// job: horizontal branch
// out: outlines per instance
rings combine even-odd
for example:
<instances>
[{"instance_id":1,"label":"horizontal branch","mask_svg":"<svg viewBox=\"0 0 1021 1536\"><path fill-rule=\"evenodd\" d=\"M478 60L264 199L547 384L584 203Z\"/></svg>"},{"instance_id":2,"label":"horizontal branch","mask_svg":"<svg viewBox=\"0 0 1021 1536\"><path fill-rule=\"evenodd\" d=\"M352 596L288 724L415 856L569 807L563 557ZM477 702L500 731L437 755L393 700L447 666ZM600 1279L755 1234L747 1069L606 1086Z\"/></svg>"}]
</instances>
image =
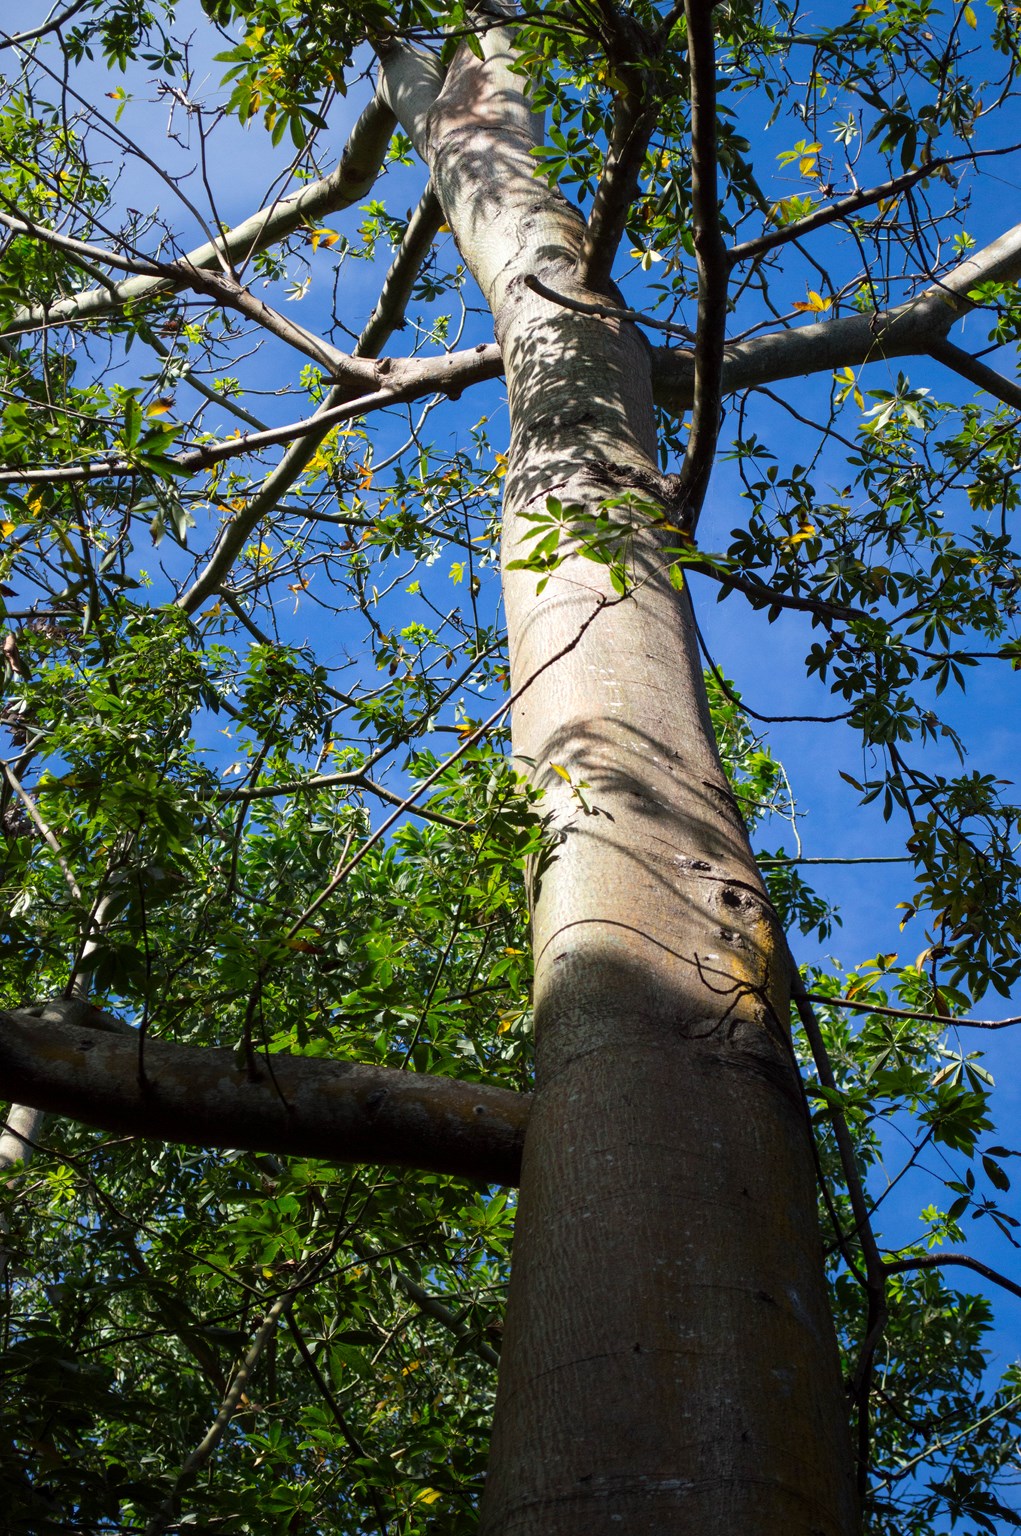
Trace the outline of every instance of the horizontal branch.
<instances>
[{"instance_id":1,"label":"horizontal branch","mask_svg":"<svg viewBox=\"0 0 1021 1536\"><path fill-rule=\"evenodd\" d=\"M887 310L844 316L779 330L725 346L722 390L727 394L783 380L898 357L929 354L943 343L951 326L976 307L967 295L982 283L1017 281L1021 276L1021 225L1017 225L986 247L966 258L936 283L911 300ZM661 347L653 351L654 384L658 403L676 413L689 408L694 396L694 355L690 349ZM981 388L991 388L984 379Z\"/></svg>"},{"instance_id":2,"label":"horizontal branch","mask_svg":"<svg viewBox=\"0 0 1021 1536\"><path fill-rule=\"evenodd\" d=\"M233 268L302 227L360 200L369 192L380 170L396 122L389 108L377 95L355 123L336 169L328 176L306 186L292 196L265 207L225 233L217 243L207 242L181 258L181 266L202 270L219 270L223 256ZM42 327L95 320L131 304L184 286L184 278L177 284L161 276L139 275L114 284L95 288L46 304L17 309L2 333L9 335Z\"/></svg>"},{"instance_id":3,"label":"horizontal branch","mask_svg":"<svg viewBox=\"0 0 1021 1536\"><path fill-rule=\"evenodd\" d=\"M397 1165L506 1185L516 1184L530 1096L493 1087L396 1069L279 1054L258 1057L259 1077L253 1082L231 1049L202 1049L148 1038L144 1050L145 1081L140 1082L138 1036L110 1034L84 1024L59 1024L22 1011L0 1013L0 1080L5 1095L21 1104L70 1117L98 1129L155 1140L355 1162Z\"/></svg>"},{"instance_id":4,"label":"horizontal branch","mask_svg":"<svg viewBox=\"0 0 1021 1536\"><path fill-rule=\"evenodd\" d=\"M473 384L501 375L503 362L496 344L483 345L431 359L410 359L397 362L348 359L349 368L364 371L366 382L375 381L377 388L312 416L259 432L241 434L171 456L167 462L182 474L204 469L222 461L294 441L311 434L325 435L334 425L358 416L434 394L455 398ZM89 462L41 468L0 471L0 484L63 483L138 475L145 465L120 455Z\"/></svg>"},{"instance_id":5,"label":"horizontal branch","mask_svg":"<svg viewBox=\"0 0 1021 1536\"><path fill-rule=\"evenodd\" d=\"M843 866L914 863L910 856L859 856L845 857L841 856L823 857L793 856L778 856L762 857L755 855L760 868L783 867L798 865L838 865ZM809 997L819 1001L819 994L808 993Z\"/></svg>"}]
</instances>

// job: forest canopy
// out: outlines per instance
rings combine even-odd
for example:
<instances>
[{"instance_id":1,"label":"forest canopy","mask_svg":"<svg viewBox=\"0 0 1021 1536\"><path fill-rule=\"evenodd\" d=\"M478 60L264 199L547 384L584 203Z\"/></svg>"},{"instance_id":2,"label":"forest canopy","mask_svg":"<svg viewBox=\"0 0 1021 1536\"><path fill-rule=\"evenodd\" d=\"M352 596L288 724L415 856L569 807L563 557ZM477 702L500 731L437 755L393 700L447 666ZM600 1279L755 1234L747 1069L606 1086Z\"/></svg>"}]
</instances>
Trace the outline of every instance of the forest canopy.
<instances>
[{"instance_id":1,"label":"forest canopy","mask_svg":"<svg viewBox=\"0 0 1021 1536\"><path fill-rule=\"evenodd\" d=\"M0 1134L4 1529L14 1533L466 1533L477 1528L502 1354L486 1536L670 1532L993 1533L1020 1525L1021 1368L1005 1359L994 1310L1021 1297L1012 1135L993 1083L1021 972L1021 816L1011 775L1021 634L1019 292L1018 6L876 0L824 6L650 1L73 0L28 8L0 34L0 860Z\"/></svg>"}]
</instances>

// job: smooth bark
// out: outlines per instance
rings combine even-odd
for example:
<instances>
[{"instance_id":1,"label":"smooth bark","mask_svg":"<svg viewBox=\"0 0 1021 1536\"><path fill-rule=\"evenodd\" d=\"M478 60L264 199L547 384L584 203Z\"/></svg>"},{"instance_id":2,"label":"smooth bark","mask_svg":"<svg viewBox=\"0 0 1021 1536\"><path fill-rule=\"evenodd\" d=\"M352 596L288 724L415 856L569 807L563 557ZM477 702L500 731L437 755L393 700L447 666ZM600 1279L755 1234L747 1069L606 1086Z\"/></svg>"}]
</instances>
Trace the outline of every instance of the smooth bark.
<instances>
[{"instance_id":1,"label":"smooth bark","mask_svg":"<svg viewBox=\"0 0 1021 1536\"><path fill-rule=\"evenodd\" d=\"M667 508L671 487L656 470L650 350L634 327L554 307L524 283L530 272L555 291L571 290L583 231L573 210L532 175L538 126L522 96L506 33L486 34L483 63L464 50L431 108L428 70L408 48L386 55L388 98L427 161L449 224L493 311L511 397L512 441L505 510L505 591L513 680L539 674L514 711L514 750L532 765L554 816L556 844L533 889L537 1087L526 1139L505 1343L482 1528L488 1536L587 1536L781 1532L849 1536L858 1521L837 1354L823 1286L811 1148L789 1042L787 953L714 746L688 601L670 586L656 529L635 530L632 589L620 599L600 567L573 554L537 596L535 572L512 568L528 551L526 514L556 499L590 508L629 491ZM578 640L554 666L542 666L574 636Z\"/></svg>"}]
</instances>

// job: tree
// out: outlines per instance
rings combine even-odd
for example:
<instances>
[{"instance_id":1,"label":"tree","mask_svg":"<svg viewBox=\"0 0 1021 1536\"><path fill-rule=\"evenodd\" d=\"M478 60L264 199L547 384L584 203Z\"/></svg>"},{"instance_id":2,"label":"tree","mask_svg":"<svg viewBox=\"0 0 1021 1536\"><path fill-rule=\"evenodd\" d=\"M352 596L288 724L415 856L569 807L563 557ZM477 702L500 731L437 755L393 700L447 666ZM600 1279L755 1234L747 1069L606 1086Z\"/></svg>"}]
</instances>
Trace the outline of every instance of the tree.
<instances>
[{"instance_id":1,"label":"tree","mask_svg":"<svg viewBox=\"0 0 1021 1536\"><path fill-rule=\"evenodd\" d=\"M436 6L428 0L203 0L204 16L155 0L78 0L3 42L11 67L3 102L3 564L7 610L3 1080L9 1100L5 1363L19 1420L3 1446L12 1530L467 1530L476 1527L496 1357L500 1368L481 1526L495 1533L817 1532L906 1531L1021 1524L1008 1502L1021 1381L984 1381L988 1303L951 1289L942 1269L962 1264L1021 1291L960 1244L967 1212L1013 1241L1004 1148L989 1144L989 1073L946 1032L990 988L1007 998L1021 971L1016 809L992 773L971 770L944 694L978 664L1016 669L1018 388L1001 357L1021 336L1021 231L989 227L1017 154L1010 144L1017 11L872 0L821 24L794 9L648 0ZM757 715L706 653L690 590L700 584L768 621L800 615L814 697L830 688L867 766L843 778L903 827L915 881L903 918L927 935L913 964L886 953L847 976L797 969L787 934L828 933L833 916L787 851L753 854L748 831L789 803L783 770L754 733ZM947 1156L925 1230L881 1245L868 1183L895 1132ZM274 160L260 211L229 219L240 146ZM363 104L334 170L319 167L350 93ZM700 519L714 467L737 528ZM146 92L166 119L166 157L146 124ZM98 93L97 54L133 84ZM214 50L225 91L198 83ZM390 266L353 319L387 245Z\"/></svg>"}]
</instances>

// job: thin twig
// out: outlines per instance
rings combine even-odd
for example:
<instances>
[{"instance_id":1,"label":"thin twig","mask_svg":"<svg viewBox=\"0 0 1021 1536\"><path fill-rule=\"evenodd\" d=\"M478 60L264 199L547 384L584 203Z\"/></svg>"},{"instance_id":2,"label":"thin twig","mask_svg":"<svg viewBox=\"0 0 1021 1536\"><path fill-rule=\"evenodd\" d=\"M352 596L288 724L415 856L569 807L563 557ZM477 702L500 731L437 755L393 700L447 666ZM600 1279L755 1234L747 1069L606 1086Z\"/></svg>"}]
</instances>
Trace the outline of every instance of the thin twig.
<instances>
[{"instance_id":1,"label":"thin twig","mask_svg":"<svg viewBox=\"0 0 1021 1536\"><path fill-rule=\"evenodd\" d=\"M298 1289L295 1285L278 1297L268 1309L247 1352L238 1366L216 1416L202 1440L183 1462L172 1489L145 1528L145 1536L160 1536L174 1515L178 1497L194 1480L220 1443L245 1391L247 1385L267 1344L295 1298Z\"/></svg>"},{"instance_id":2,"label":"thin twig","mask_svg":"<svg viewBox=\"0 0 1021 1536\"><path fill-rule=\"evenodd\" d=\"M695 333L681 323L660 320L629 308L616 306L598 301L583 300L572 297L549 287L534 274L527 274L523 280L525 286L542 297L571 311L603 319L629 321L647 328L656 329L669 334L678 334L692 342L695 338Z\"/></svg>"},{"instance_id":3,"label":"thin twig","mask_svg":"<svg viewBox=\"0 0 1021 1536\"><path fill-rule=\"evenodd\" d=\"M940 1024L946 1028L971 1028L995 1030L1021 1025L1021 1015L1000 1020L982 1020L901 1009L842 996L832 996L815 992L805 994L812 1001L831 1006L848 1008L856 1011L919 1022Z\"/></svg>"}]
</instances>

